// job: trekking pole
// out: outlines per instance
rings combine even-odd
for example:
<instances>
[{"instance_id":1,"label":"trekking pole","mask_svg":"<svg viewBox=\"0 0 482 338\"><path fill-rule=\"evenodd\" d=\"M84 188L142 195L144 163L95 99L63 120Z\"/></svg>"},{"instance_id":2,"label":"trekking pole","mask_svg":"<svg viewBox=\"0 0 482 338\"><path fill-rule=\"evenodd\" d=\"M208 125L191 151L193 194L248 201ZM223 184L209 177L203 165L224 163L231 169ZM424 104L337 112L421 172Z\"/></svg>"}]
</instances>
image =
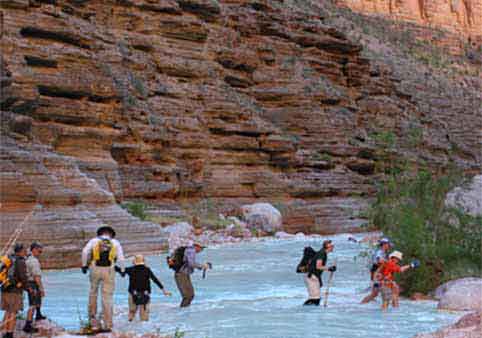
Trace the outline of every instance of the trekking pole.
<instances>
[{"instance_id":1,"label":"trekking pole","mask_svg":"<svg viewBox=\"0 0 482 338\"><path fill-rule=\"evenodd\" d=\"M23 231L23 227L25 223L29 220L35 211L39 206L37 203L33 208L25 217L11 236L5 245L0 253L2 255L6 255L11 246L13 246L20 236Z\"/></svg>"},{"instance_id":2,"label":"trekking pole","mask_svg":"<svg viewBox=\"0 0 482 338\"><path fill-rule=\"evenodd\" d=\"M328 297L329 293L329 289L333 278L334 272L330 272L330 275L327 283L327 287L325 292L324 303L324 307L327 307ZM336 260L335 258L334 265L335 267L336 265Z\"/></svg>"}]
</instances>

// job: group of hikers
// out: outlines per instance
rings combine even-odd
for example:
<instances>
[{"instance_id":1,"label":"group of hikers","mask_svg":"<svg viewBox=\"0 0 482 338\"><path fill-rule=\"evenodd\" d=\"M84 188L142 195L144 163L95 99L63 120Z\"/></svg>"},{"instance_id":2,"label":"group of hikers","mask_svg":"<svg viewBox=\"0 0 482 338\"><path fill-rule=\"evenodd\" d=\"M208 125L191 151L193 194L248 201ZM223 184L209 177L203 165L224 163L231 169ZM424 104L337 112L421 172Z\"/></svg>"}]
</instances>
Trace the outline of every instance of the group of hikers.
<instances>
[{"instance_id":1,"label":"group of hikers","mask_svg":"<svg viewBox=\"0 0 482 338\"><path fill-rule=\"evenodd\" d=\"M141 321L148 321L151 289L151 281L155 283L167 297L171 295L146 264L143 255L135 255L131 266L125 267L125 258L121 244L115 239L116 233L111 226L101 226L97 231L97 236L89 241L82 250L81 260L82 264L81 271L85 274L89 273L90 287L88 309L89 326L85 333L104 333L111 332L113 327L113 295L115 287L115 274L119 273L122 277L129 276L128 297L129 310L127 319L132 322L138 312ZM35 321L47 319L41 313L42 299L45 293L41 278L41 267L38 259L42 252L42 245L36 242L31 244L29 256L25 245L18 243L13 246L13 255L3 256L0 268L1 308L5 313L1 328L4 332L2 338L13 338L16 325L17 313L23 310L23 294L25 290L28 294L29 304L27 319L23 331L27 333L35 333L39 331L33 324L33 316L35 311ZM174 277L182 299L180 306L185 307L190 305L194 297L194 290L191 279L191 274L197 269L205 271L212 267L211 263L199 264L196 260L196 255L202 251L205 247L198 243L189 243L184 247L177 248L168 260L168 264L175 272ZM97 309L99 289L101 293L102 310L99 315Z\"/></svg>"},{"instance_id":2,"label":"group of hikers","mask_svg":"<svg viewBox=\"0 0 482 338\"><path fill-rule=\"evenodd\" d=\"M381 291L382 297L382 310L386 310L391 302L393 307L398 307L400 289L394 278L394 273L402 273L411 268L417 268L421 263L417 260L413 260L409 265L400 266L403 256L402 252L396 251L389 253L393 245L388 238L381 238L377 244L377 248L373 254L370 269L371 293L360 302L363 304L368 303L376 298ZM331 272L330 281L333 274L337 269L336 262L332 266L327 266L327 262L328 254L333 251L334 245L331 240L326 240L322 243L322 247L319 251L315 251L312 247L305 247L302 258L296 269L297 272L305 274L304 279L308 294L308 298L303 305L320 305L322 281L322 274L325 270Z\"/></svg>"},{"instance_id":3,"label":"group of hikers","mask_svg":"<svg viewBox=\"0 0 482 338\"><path fill-rule=\"evenodd\" d=\"M151 290L151 281L155 283L167 297L171 295L146 264L143 255L135 255L131 266L125 267L125 258L121 244L115 239L116 233L112 227L105 225L97 229L97 236L89 241L82 250L81 260L82 264L81 270L85 275L90 271L90 288L88 309L89 327L90 333L111 332L113 327L113 295L115 287L115 274L119 273L122 277L129 276L128 297L129 310L127 319L132 322L139 311L140 321L148 321ZM1 309L6 312L2 324L3 338L12 338L16 324L17 313L23 310L23 292L27 291L29 304L26 322L23 330L27 333L35 333L39 330L33 325L34 315L36 321L45 319L41 312L42 299L45 295L39 258L43 249L41 243L35 242L30 245L30 255L24 245L16 243L13 248L13 255L1 257L0 274L1 298ZM378 244L378 248L373 256L373 263L370 270L372 285L370 294L361 301L366 304L382 293L382 308L386 309L391 301L394 307L398 306L399 287L394 280L394 274L418 267L420 263L416 260L409 265L399 266L403 254L396 250L389 254L392 244L388 239L382 238ZM167 264L174 272L174 278L182 299L180 307L188 307L195 296L191 276L195 270L202 270L204 277L207 270L212 268L211 263L198 264L196 257L204 248L200 243L189 242L187 246L176 248L171 256L167 256ZM325 240L320 250L316 251L310 247L306 247L301 261L297 268L297 273L303 273L308 295L304 305L320 305L322 281L322 273L326 271L330 272L330 280L337 268L335 263L327 267L328 254L334 250L334 243L330 240ZM101 292L102 311L98 317L97 304L99 288Z\"/></svg>"}]
</instances>

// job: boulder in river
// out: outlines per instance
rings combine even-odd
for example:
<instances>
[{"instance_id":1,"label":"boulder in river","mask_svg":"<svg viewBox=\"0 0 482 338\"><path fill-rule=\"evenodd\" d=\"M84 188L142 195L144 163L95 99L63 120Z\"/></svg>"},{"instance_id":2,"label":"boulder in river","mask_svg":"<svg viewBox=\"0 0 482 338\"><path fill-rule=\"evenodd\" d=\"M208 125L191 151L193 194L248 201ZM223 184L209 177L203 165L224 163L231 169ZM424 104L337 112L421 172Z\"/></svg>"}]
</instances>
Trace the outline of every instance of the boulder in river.
<instances>
[{"instance_id":1,"label":"boulder in river","mask_svg":"<svg viewBox=\"0 0 482 338\"><path fill-rule=\"evenodd\" d=\"M435 292L435 298L439 299L438 308L448 310L482 310L482 278L463 278L448 282L438 287Z\"/></svg>"},{"instance_id":2,"label":"boulder in river","mask_svg":"<svg viewBox=\"0 0 482 338\"><path fill-rule=\"evenodd\" d=\"M257 203L249 205L245 205L241 208L244 219L250 228L254 228L271 233L281 230L282 226L282 215L275 207L268 203Z\"/></svg>"},{"instance_id":3,"label":"boulder in river","mask_svg":"<svg viewBox=\"0 0 482 338\"><path fill-rule=\"evenodd\" d=\"M454 324L450 326L441 329L435 332L431 333L427 333L419 334L412 338L480 338L482 335L482 328L481 324L482 310L477 312L473 312L465 315L458 321Z\"/></svg>"}]
</instances>

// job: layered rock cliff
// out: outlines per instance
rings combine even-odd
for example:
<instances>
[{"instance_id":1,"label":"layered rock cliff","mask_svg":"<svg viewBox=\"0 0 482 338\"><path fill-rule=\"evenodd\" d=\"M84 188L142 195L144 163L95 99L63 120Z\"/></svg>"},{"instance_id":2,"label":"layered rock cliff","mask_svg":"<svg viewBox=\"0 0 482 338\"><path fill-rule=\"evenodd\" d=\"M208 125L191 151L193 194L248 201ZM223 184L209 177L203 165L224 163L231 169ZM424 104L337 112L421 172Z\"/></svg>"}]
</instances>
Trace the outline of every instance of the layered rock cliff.
<instances>
[{"instance_id":1,"label":"layered rock cliff","mask_svg":"<svg viewBox=\"0 0 482 338\"><path fill-rule=\"evenodd\" d=\"M129 252L159 250L166 245L159 225L140 221L119 208L118 203L134 199L175 207L181 199L191 205L207 199L222 211L251 201L270 201L282 211L285 230L326 233L357 230L363 221L358 215L375 189L375 182L383 172L402 165L443 168L452 163L468 171L480 171L480 90L479 83L454 83L433 73L429 68L406 59L373 59L360 42L347 37L346 22L338 25L333 8L309 2L249 0L230 1L202 0L36 0L0 1L2 17L2 90L1 205L2 220L0 238L2 244L35 206L35 214L25 222L21 240L39 239L47 244L51 266L77 265L80 247L100 223L114 224ZM383 53L391 47L384 45L375 53Z\"/></svg>"},{"instance_id":2,"label":"layered rock cliff","mask_svg":"<svg viewBox=\"0 0 482 338\"><path fill-rule=\"evenodd\" d=\"M466 47L480 48L482 45L482 1L478 0L337 0L337 3L347 6L357 12L386 16L395 21L408 21L432 28L436 28L448 31L453 33L452 41L456 50L460 51Z\"/></svg>"}]
</instances>

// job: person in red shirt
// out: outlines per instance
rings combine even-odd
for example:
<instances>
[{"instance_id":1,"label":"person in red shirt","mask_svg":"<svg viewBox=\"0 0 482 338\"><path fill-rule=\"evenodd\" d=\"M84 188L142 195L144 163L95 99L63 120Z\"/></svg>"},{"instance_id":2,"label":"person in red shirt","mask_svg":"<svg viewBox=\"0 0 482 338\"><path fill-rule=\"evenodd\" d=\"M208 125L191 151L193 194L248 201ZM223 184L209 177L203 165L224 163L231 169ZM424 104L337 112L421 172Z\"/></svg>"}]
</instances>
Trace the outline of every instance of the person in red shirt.
<instances>
[{"instance_id":1,"label":"person in red shirt","mask_svg":"<svg viewBox=\"0 0 482 338\"><path fill-rule=\"evenodd\" d=\"M386 310L391 300L392 300L392 307L399 307L399 288L398 284L394 280L394 273L402 273L406 271L411 268L417 268L420 264L418 260L413 260L409 265L399 266L403 256L402 252L397 251L393 251L389 256L389 260L383 263L379 268L376 273L376 278L381 282L382 288L382 310Z\"/></svg>"}]
</instances>

